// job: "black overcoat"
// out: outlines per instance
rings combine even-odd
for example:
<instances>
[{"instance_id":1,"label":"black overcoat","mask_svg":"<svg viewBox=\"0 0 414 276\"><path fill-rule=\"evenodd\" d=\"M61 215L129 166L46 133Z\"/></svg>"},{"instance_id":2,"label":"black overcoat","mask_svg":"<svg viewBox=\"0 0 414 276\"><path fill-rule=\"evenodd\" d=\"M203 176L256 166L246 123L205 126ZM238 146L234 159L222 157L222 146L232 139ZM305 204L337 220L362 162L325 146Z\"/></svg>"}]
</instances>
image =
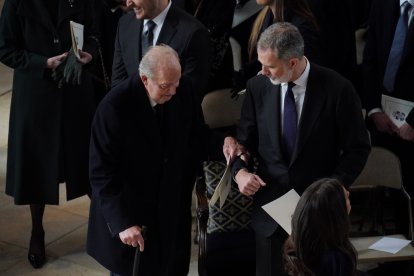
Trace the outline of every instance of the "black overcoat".
<instances>
[{"instance_id":1,"label":"black overcoat","mask_svg":"<svg viewBox=\"0 0 414 276\"><path fill-rule=\"evenodd\" d=\"M66 181L67 187L67 198L71 199L86 194L90 189L88 178L88 148L90 133L90 124L95 108L94 93L87 73L82 75L82 85L78 86L67 85L60 89L51 78L51 71L45 67L48 58L70 51L71 43L69 20L85 25L85 39L84 50L95 56L94 41L87 38L94 32L92 10L89 1L72 0L74 1L60 0L58 4L57 22L53 22L42 0L6 0L0 17L0 61L14 70L9 129L6 193L14 197L16 204L31 204L35 203L58 204L58 182Z\"/></svg>"},{"instance_id":2,"label":"black overcoat","mask_svg":"<svg viewBox=\"0 0 414 276\"><path fill-rule=\"evenodd\" d=\"M223 140L221 136L213 135L205 125L200 105L196 103L195 97L187 79L182 78L177 93L171 100L164 104L163 128L160 128L143 84L137 72L112 89L100 103L93 121L90 151L90 176L92 188L92 194L87 243L87 252L109 270L124 275L131 275L133 264L135 248L123 244L117 237L118 233L134 225L148 226L148 236L141 262L140 275L185 275L181 271L181 255L187 254L184 244L180 222L188 214L184 211L189 193L185 180L195 161L193 156L204 158L217 149L221 152Z\"/></svg>"}]
</instances>

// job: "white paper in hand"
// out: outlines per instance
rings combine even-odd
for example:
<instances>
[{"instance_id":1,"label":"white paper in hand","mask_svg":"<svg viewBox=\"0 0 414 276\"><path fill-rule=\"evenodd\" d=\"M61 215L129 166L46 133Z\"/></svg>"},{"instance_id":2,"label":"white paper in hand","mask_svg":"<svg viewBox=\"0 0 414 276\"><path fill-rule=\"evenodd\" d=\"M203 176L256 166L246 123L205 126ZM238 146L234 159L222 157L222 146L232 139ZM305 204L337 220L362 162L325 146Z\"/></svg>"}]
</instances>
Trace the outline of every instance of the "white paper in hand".
<instances>
[{"instance_id":1,"label":"white paper in hand","mask_svg":"<svg viewBox=\"0 0 414 276\"><path fill-rule=\"evenodd\" d=\"M227 166L225 171L218 185L217 185L213 195L212 196L209 203L211 206L215 204L218 199L219 197L220 199L220 208L222 208L230 192L231 188L231 180L232 182L231 174L231 170L229 166Z\"/></svg>"},{"instance_id":2,"label":"white paper in hand","mask_svg":"<svg viewBox=\"0 0 414 276\"><path fill-rule=\"evenodd\" d=\"M414 106L414 102L411 102L393 97L385 95L382 95L382 106L384 113L388 115L388 116L396 126L401 127L405 121L406 118L411 111Z\"/></svg>"},{"instance_id":3,"label":"white paper in hand","mask_svg":"<svg viewBox=\"0 0 414 276\"><path fill-rule=\"evenodd\" d=\"M70 27L72 39L72 48L75 54L78 58L80 58L79 54L79 50L82 50L83 48L84 25L71 21L70 22Z\"/></svg>"},{"instance_id":4,"label":"white paper in hand","mask_svg":"<svg viewBox=\"0 0 414 276\"><path fill-rule=\"evenodd\" d=\"M262 206L262 207L281 227L291 236L291 224L292 216L295 210L297 204L300 198L300 197L295 190L292 189L284 195L273 201L267 204Z\"/></svg>"}]
</instances>

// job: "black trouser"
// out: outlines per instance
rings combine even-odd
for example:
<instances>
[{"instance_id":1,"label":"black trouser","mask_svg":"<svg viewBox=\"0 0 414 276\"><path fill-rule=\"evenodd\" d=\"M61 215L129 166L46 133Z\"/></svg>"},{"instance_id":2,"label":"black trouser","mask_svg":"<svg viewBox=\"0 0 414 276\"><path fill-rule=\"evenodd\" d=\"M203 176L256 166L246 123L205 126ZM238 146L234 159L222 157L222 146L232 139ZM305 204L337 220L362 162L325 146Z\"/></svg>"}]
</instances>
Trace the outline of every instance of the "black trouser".
<instances>
[{"instance_id":1,"label":"black trouser","mask_svg":"<svg viewBox=\"0 0 414 276\"><path fill-rule=\"evenodd\" d=\"M264 237L256 233L256 276L279 276L288 275L284 271L283 264L282 251L283 245L288 236L282 227L278 227L274 234L269 237Z\"/></svg>"}]
</instances>

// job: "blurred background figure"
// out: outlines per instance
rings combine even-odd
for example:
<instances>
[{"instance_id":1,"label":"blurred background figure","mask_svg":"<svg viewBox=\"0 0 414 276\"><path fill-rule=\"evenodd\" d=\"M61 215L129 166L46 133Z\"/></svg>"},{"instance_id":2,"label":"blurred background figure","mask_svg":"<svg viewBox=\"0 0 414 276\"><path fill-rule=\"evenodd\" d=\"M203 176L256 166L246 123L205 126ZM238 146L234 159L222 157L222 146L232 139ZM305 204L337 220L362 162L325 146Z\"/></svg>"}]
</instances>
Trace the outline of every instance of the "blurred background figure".
<instances>
[{"instance_id":1,"label":"blurred background figure","mask_svg":"<svg viewBox=\"0 0 414 276\"><path fill-rule=\"evenodd\" d=\"M231 80L233 73L233 61L231 48L229 40L233 19L236 2L235 0L189 0L188 2L192 3L192 7L190 11L209 31L212 53L212 60L208 84L207 88L207 92L223 88L231 87Z\"/></svg>"},{"instance_id":2,"label":"blurred background figure","mask_svg":"<svg viewBox=\"0 0 414 276\"><path fill-rule=\"evenodd\" d=\"M414 197L414 173L412 163L414 152L414 108L406 112L398 127L383 110L382 101L382 94L414 103L414 97L412 81L414 69L414 0L407 0L375 0L373 3L368 25L367 39L363 59L364 94L366 98L367 124L370 131L373 145L385 147L394 152L400 159L403 177L406 189L410 196ZM397 200L396 213L397 227L401 233L407 233L406 220L406 209L402 200Z\"/></svg>"}]
</instances>

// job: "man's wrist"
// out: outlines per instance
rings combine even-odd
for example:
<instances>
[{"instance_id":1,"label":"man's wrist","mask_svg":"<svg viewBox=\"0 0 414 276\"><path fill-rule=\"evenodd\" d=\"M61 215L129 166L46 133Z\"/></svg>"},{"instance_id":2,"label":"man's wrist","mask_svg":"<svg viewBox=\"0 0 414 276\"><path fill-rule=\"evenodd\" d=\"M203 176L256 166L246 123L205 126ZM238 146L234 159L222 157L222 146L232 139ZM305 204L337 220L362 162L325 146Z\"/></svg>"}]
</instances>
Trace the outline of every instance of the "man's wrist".
<instances>
[{"instance_id":1,"label":"man's wrist","mask_svg":"<svg viewBox=\"0 0 414 276\"><path fill-rule=\"evenodd\" d=\"M235 171L233 176L233 180L237 183L236 178L237 175L240 171L245 170L247 173L247 169L243 167L240 168L236 170Z\"/></svg>"}]
</instances>

